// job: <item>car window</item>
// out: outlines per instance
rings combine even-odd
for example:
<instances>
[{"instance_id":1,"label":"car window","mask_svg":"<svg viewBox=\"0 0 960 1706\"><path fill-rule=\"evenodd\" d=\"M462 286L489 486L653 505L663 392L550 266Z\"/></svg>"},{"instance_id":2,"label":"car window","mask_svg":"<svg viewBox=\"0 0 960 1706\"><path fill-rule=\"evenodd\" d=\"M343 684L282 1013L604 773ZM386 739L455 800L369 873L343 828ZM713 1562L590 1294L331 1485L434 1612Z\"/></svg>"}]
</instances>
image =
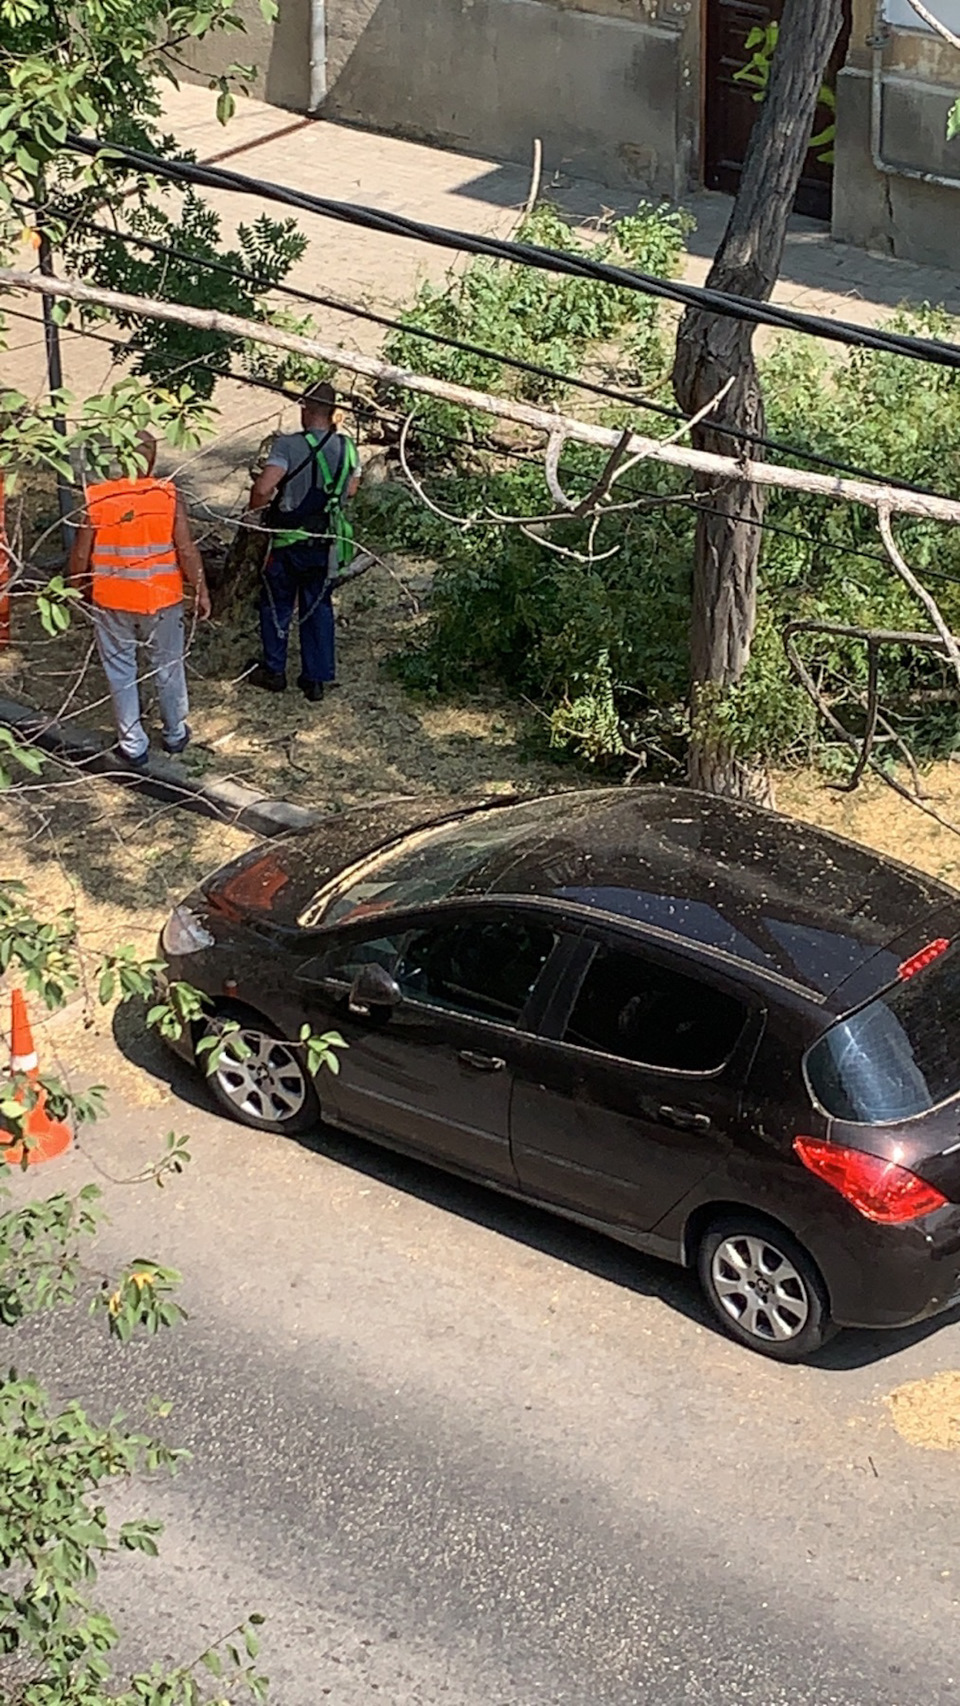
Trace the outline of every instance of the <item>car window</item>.
<instances>
[{"instance_id":1,"label":"car window","mask_svg":"<svg viewBox=\"0 0 960 1706\"><path fill-rule=\"evenodd\" d=\"M908 978L828 1030L810 1049L806 1062L808 1079L815 1098L828 1114L846 1121L861 1123L894 1123L917 1116L960 1094L960 953L955 949L917 976Z\"/></svg>"},{"instance_id":2,"label":"car window","mask_svg":"<svg viewBox=\"0 0 960 1706\"><path fill-rule=\"evenodd\" d=\"M346 943L340 943L307 961L297 971L298 980L315 983L328 979L340 981L347 985L352 984L359 971L366 965L377 964L392 972L402 948L404 937L400 932L393 935L365 938L356 937Z\"/></svg>"},{"instance_id":3,"label":"car window","mask_svg":"<svg viewBox=\"0 0 960 1706\"><path fill-rule=\"evenodd\" d=\"M518 919L490 920L433 926L412 936L394 973L405 998L508 1024L517 1023L557 939L548 927Z\"/></svg>"},{"instance_id":4,"label":"car window","mask_svg":"<svg viewBox=\"0 0 960 1706\"><path fill-rule=\"evenodd\" d=\"M649 1066L691 1072L709 1072L720 1068L729 1056L744 1027L748 1011L739 1001L709 985L650 961L635 953L600 947L591 961L569 1020L563 1040L581 1047Z\"/></svg>"}]
</instances>

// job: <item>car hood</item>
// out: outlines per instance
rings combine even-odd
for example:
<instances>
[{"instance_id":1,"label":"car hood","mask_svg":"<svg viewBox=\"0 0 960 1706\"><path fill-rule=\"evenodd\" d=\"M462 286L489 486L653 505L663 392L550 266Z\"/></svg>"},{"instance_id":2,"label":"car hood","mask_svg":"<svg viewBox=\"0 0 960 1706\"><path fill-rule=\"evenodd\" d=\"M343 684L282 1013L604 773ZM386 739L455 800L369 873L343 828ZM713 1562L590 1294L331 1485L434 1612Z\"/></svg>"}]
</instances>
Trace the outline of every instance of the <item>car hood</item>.
<instances>
[{"instance_id":1,"label":"car hood","mask_svg":"<svg viewBox=\"0 0 960 1706\"><path fill-rule=\"evenodd\" d=\"M343 869L415 831L500 805L509 806L513 798L500 795L464 804L462 797L444 796L400 800L333 813L315 829L288 839L266 842L216 871L200 885L200 892L209 910L262 927L292 928L319 888Z\"/></svg>"}]
</instances>

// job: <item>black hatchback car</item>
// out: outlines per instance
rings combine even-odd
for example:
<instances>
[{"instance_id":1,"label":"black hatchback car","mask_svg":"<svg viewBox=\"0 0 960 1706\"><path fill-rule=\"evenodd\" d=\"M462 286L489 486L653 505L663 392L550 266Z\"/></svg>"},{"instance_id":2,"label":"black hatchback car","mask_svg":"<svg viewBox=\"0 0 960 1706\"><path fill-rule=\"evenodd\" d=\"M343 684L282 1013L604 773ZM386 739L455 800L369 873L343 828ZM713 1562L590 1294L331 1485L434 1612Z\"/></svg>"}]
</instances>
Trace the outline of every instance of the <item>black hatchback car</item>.
<instances>
[{"instance_id":1,"label":"black hatchback car","mask_svg":"<svg viewBox=\"0 0 960 1706\"><path fill-rule=\"evenodd\" d=\"M751 806L681 790L619 788L456 810L424 824L424 802L345 814L310 834L259 849L220 870L173 911L160 940L169 975L203 989L212 1014L177 1045L190 1060L205 1029L236 1020L209 1081L221 1105L238 1120L264 1131L304 1132L324 1119L575 1218L656 1256L695 1266L716 1318L742 1343L785 1361L809 1356L837 1326L900 1327L945 1309L960 1295L960 948L960 895L932 879L845 841ZM298 1040L304 1025L345 1038L340 1072L310 1077Z\"/></svg>"}]
</instances>

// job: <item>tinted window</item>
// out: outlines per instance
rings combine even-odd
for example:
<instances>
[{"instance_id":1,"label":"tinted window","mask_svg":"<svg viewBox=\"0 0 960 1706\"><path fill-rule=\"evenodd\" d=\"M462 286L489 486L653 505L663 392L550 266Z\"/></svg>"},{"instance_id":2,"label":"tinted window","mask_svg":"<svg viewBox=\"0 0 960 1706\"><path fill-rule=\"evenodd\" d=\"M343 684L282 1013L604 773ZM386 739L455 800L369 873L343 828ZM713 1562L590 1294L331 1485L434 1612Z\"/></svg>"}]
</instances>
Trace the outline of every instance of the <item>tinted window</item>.
<instances>
[{"instance_id":1,"label":"tinted window","mask_svg":"<svg viewBox=\"0 0 960 1706\"><path fill-rule=\"evenodd\" d=\"M911 1118L960 1093L960 956L954 951L920 974L894 988L830 1030L812 1047L806 1060L810 1087L823 1108L837 1118L865 1123L892 1122Z\"/></svg>"},{"instance_id":2,"label":"tinted window","mask_svg":"<svg viewBox=\"0 0 960 1706\"><path fill-rule=\"evenodd\" d=\"M694 1072L707 1072L719 1068L730 1054L745 1024L746 1011L739 1002L714 988L628 952L599 949L589 967L567 1027L564 1041L649 1066Z\"/></svg>"},{"instance_id":3,"label":"tinted window","mask_svg":"<svg viewBox=\"0 0 960 1706\"><path fill-rule=\"evenodd\" d=\"M334 979L347 985L352 984L359 971L366 965L375 963L392 972L404 938L398 935L373 938L354 938L347 943L341 943L308 961L298 969L297 976L300 981L317 982L326 979Z\"/></svg>"},{"instance_id":4,"label":"tinted window","mask_svg":"<svg viewBox=\"0 0 960 1706\"><path fill-rule=\"evenodd\" d=\"M434 926L411 936L395 975L406 998L510 1024L517 1022L557 938L548 928L518 920L489 920L452 925Z\"/></svg>"}]
</instances>

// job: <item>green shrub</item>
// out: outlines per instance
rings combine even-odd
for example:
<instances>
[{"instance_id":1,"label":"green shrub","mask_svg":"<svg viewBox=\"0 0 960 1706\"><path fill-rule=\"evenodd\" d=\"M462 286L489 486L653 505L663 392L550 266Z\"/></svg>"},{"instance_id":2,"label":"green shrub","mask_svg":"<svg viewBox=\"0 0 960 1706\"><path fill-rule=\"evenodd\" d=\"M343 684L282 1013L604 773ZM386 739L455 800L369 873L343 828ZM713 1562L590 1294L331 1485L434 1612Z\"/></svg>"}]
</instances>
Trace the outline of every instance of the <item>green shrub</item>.
<instances>
[{"instance_id":1,"label":"green shrub","mask_svg":"<svg viewBox=\"0 0 960 1706\"><path fill-rule=\"evenodd\" d=\"M386 542L437 563L428 631L395 665L411 688L439 694L487 679L531 699L549 720L552 742L595 764L650 751L672 760L683 751L689 684L688 636L695 514L688 502L606 516L594 533L594 560L586 561L588 525L573 518L550 522L536 538L512 525L458 527L427 511L412 493L394 484L380 496L375 522ZM929 620L886 560L872 511L833 500L774 491L768 496L755 637L749 669L718 712L733 750L746 759L780 763L810 760L826 749L816 711L790 672L783 649L783 628L792 617L926 632ZM761 362L770 434L796 448L778 459L801 463L804 451L953 495L960 482L960 374L892 356L859 350L844 360L792 335ZM423 288L410 319L574 374L600 344L617 340L653 400L668 401L655 304L633 293L482 261L468 267L451 291ZM511 460L491 448L492 420L418 400L418 446L426 488L437 503L457 516L541 516L550 508L539 458ZM881 693L894 725L925 758L960 746L957 708L916 697L951 680L943 662L912 647L883 654ZM907 519L895 527L907 560L931 586L955 631L960 625L960 530ZM390 357L480 388L559 401L560 388L399 334L391 342ZM642 207L634 219L619 221L599 243L602 253L650 270L675 271L683 232L673 216ZM800 642L816 676L853 729L861 722L867 655L862 644L816 635ZM642 465L615 489L618 499L643 491L682 498L690 487L678 470ZM603 467L603 453L567 445L560 480L572 496L588 492ZM552 246L578 246L554 211L537 212L522 234ZM897 329L950 338L954 329L944 312L928 308L893 319ZM602 417L617 426L638 416L618 406ZM579 393L570 412L589 412L592 400Z\"/></svg>"},{"instance_id":2,"label":"green shrub","mask_svg":"<svg viewBox=\"0 0 960 1706\"><path fill-rule=\"evenodd\" d=\"M661 361L655 301L592 279L563 276L481 257L449 276L441 288L425 282L404 319L425 329L573 376L581 372L587 350L617 337L625 343L628 373L647 375ZM524 220L515 236L519 240L665 276L676 274L690 222L685 214L640 203L636 213L616 221L590 242L577 235L553 206L542 205ZM429 343L406 331L390 335L383 350L387 361L473 388L542 402L558 400L563 388L543 377L519 373L487 358ZM405 411L416 407L419 443L435 452L448 448L450 438L488 443L493 420L438 401L402 394L399 400Z\"/></svg>"}]
</instances>

